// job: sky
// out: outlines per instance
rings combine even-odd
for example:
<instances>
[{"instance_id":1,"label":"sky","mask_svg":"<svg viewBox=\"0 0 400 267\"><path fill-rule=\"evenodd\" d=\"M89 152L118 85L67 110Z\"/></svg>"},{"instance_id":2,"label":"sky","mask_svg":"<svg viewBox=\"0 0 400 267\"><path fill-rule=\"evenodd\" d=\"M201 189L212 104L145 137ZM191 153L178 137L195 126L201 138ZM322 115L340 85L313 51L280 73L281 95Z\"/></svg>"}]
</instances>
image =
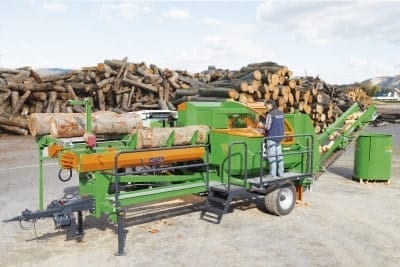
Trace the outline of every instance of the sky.
<instances>
[{"instance_id":1,"label":"sky","mask_svg":"<svg viewBox=\"0 0 400 267\"><path fill-rule=\"evenodd\" d=\"M195 73L205 70L210 66L222 69L238 70L249 63L273 61L286 66L297 76L317 76L331 84L343 84L363 81L369 78L381 76L392 76L400 74L400 1L214 1L87 1L80 0L58 1L23 0L2 0L0 4L0 67L11 68L30 66L35 69L56 67L78 69L89 66L95 66L106 59L120 59L127 57L129 62L154 64L162 68L185 70Z\"/></svg>"}]
</instances>

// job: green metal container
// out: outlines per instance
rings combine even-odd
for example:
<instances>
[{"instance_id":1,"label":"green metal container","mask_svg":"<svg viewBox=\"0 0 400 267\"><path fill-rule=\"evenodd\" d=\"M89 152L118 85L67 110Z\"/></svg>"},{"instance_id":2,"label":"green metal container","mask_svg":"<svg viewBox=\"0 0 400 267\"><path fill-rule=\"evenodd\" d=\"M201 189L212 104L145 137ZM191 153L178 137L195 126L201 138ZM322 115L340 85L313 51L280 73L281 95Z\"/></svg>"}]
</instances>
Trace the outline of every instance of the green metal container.
<instances>
[{"instance_id":1,"label":"green metal container","mask_svg":"<svg viewBox=\"0 0 400 267\"><path fill-rule=\"evenodd\" d=\"M392 146L392 135L387 134L369 133L367 134L362 134L357 138L356 142L354 162L353 177L357 179L366 180L389 180L391 177Z\"/></svg>"}]
</instances>

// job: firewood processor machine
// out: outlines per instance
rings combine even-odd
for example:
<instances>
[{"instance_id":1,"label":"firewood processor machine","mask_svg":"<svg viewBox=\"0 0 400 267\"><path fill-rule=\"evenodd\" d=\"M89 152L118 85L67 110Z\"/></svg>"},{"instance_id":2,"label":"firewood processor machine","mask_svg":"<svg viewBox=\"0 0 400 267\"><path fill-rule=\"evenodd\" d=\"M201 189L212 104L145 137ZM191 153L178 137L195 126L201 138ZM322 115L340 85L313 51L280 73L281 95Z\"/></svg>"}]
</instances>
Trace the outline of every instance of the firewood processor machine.
<instances>
[{"instance_id":1,"label":"firewood processor machine","mask_svg":"<svg viewBox=\"0 0 400 267\"><path fill-rule=\"evenodd\" d=\"M285 173L283 177L269 178L268 173L269 165L265 157L264 143L268 138L263 135L257 127L258 122L264 119L266 110L263 105L248 105L233 101L215 102L188 102L180 104L177 111L142 111L144 125L148 126L125 135L97 136L91 133L91 104L88 100L71 102L71 104L86 106L86 131L85 138L54 138L50 135L37 137L39 156L39 207L38 211L24 210L21 215L4 221L35 221L40 218L52 217L57 228L67 229L67 239L83 237L83 211L87 211L94 217L106 216L117 225L118 245L117 255L122 255L124 250L124 218L128 207L141 203L156 201L191 194L203 194L207 196L199 218L219 224L223 214L228 213L231 202L243 198L264 198L265 207L268 212L280 216L289 214L295 206L296 200L301 200L304 192L314 181L317 173L321 171L325 163L334 152L348 145L358 129L376 117L376 108L372 106L363 110L355 103L321 134L316 134L311 120L308 114L285 114L285 133L283 143L283 150ZM64 182L71 179L73 172L77 173L79 184L79 195L66 199L54 200L44 210L44 161L50 158L57 158L59 166L58 178Z\"/></svg>"}]
</instances>

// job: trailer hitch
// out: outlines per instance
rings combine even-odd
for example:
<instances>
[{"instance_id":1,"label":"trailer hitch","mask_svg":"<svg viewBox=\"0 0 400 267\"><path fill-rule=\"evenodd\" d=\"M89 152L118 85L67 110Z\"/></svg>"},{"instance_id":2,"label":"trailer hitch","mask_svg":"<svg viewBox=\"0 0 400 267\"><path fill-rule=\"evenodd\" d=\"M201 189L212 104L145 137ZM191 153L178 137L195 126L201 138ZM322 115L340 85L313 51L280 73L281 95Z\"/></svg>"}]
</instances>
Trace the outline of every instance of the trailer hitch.
<instances>
[{"instance_id":1,"label":"trailer hitch","mask_svg":"<svg viewBox=\"0 0 400 267\"><path fill-rule=\"evenodd\" d=\"M76 197L71 199L63 200L54 200L48 205L46 210L40 211L32 211L27 209L23 211L21 215L14 217L10 219L2 220L5 222L19 221L22 229L27 229L22 226L22 221L30 222L35 223L38 219L43 218L48 218L52 217L55 225L55 229L66 229L66 239L78 238L83 236L83 222L82 211L88 210L89 211L94 211L94 203L93 198L89 197L84 198ZM78 216L77 221L73 212L77 212Z\"/></svg>"}]
</instances>

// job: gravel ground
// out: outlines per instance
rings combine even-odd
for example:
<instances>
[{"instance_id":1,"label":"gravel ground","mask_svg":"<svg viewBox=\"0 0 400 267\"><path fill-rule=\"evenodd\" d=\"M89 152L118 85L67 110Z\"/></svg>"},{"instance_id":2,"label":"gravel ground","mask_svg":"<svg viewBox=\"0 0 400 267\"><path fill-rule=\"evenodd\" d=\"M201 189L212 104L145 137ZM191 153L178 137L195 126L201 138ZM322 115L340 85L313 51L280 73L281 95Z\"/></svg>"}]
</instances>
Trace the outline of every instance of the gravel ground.
<instances>
[{"instance_id":1,"label":"gravel ground","mask_svg":"<svg viewBox=\"0 0 400 267\"><path fill-rule=\"evenodd\" d=\"M36 235L41 238L35 239L35 229L21 230L18 223L2 223L0 230L0 266L50 266L55 265L74 266L249 266L399 266L400 259L400 125L391 124L375 128L369 127L363 131L395 134L393 142L392 178L389 183L362 183L352 180L354 149L353 144L320 176L310 191L306 192L304 201L297 204L293 212L287 216L279 217L266 214L260 205L238 202L233 211L224 216L219 226L199 219L200 209L204 199L196 196L176 199L166 202L136 208L131 211L134 217L127 222L126 255L119 257L113 256L117 249L117 239L114 226L105 220L85 219L85 235L83 241L65 241L65 233L54 230L52 219L40 220L36 223ZM4 219L17 215L26 208L34 209L38 207L38 179L37 150L34 138L0 135L0 187L2 191L0 198L0 218ZM45 176L45 203L76 192L77 178L61 184L56 177L58 168L55 161L46 161Z\"/></svg>"}]
</instances>

